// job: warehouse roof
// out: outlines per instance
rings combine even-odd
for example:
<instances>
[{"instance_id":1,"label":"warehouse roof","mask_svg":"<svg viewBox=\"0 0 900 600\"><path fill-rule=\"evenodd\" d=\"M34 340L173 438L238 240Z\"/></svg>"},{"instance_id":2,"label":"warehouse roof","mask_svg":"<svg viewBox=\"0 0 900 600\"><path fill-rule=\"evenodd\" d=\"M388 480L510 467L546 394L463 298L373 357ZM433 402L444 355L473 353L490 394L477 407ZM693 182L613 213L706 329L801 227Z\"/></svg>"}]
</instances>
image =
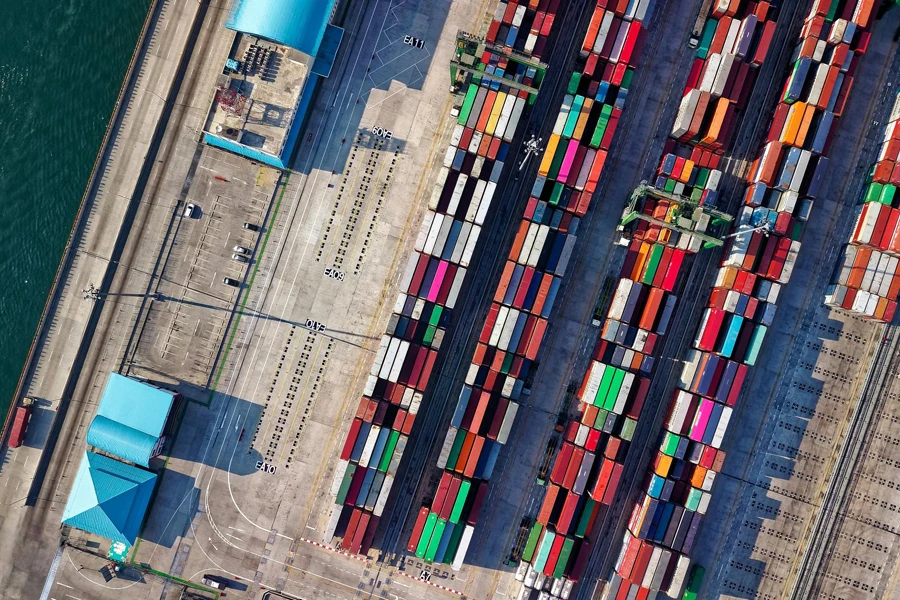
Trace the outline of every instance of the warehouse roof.
<instances>
[{"instance_id":1,"label":"warehouse roof","mask_svg":"<svg viewBox=\"0 0 900 600\"><path fill-rule=\"evenodd\" d=\"M129 461L147 466L158 441L162 434L176 394L112 372L109 379L96 416L90 427L87 437L87 444Z\"/></svg>"},{"instance_id":2,"label":"warehouse roof","mask_svg":"<svg viewBox=\"0 0 900 600\"><path fill-rule=\"evenodd\" d=\"M235 0L226 23L227 28L286 45L314 57L317 53L336 0Z\"/></svg>"},{"instance_id":3,"label":"warehouse roof","mask_svg":"<svg viewBox=\"0 0 900 600\"><path fill-rule=\"evenodd\" d=\"M155 486L156 474L135 467L92 452L86 452L83 458L62 517L63 524L112 540L133 544L137 536Z\"/></svg>"}]
</instances>

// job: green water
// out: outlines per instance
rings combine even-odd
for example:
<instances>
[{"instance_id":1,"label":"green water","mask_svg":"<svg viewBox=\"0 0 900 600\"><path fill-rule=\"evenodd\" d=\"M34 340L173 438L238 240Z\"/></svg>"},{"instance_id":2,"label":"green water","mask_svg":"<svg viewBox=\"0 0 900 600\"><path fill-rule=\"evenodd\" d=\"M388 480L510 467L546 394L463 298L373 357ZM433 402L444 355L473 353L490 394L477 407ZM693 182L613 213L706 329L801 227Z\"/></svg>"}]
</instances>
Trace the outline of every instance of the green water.
<instances>
[{"instance_id":1,"label":"green water","mask_svg":"<svg viewBox=\"0 0 900 600\"><path fill-rule=\"evenodd\" d=\"M0 5L0 343L0 414L4 415L15 388L107 124L151 0L65 0L38 2L31 0L1 0Z\"/></svg>"}]
</instances>

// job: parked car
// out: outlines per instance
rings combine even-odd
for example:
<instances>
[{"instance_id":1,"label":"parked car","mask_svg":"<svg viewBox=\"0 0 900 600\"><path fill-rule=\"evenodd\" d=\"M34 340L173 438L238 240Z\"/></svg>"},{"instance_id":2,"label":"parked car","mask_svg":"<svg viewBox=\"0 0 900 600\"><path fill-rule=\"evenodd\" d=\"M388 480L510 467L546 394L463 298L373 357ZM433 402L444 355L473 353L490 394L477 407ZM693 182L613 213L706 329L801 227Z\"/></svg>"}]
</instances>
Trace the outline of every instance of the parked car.
<instances>
[{"instance_id":1,"label":"parked car","mask_svg":"<svg viewBox=\"0 0 900 600\"><path fill-rule=\"evenodd\" d=\"M185 207L183 214L184 218L193 218L196 210L196 205L192 203L188 203Z\"/></svg>"},{"instance_id":2,"label":"parked car","mask_svg":"<svg viewBox=\"0 0 900 600\"><path fill-rule=\"evenodd\" d=\"M238 254L245 255L249 255L251 251L247 248L242 246L237 245L233 247L233 251Z\"/></svg>"},{"instance_id":3,"label":"parked car","mask_svg":"<svg viewBox=\"0 0 900 600\"><path fill-rule=\"evenodd\" d=\"M244 255L236 253L232 254L232 259L239 262L244 263L248 263L249 261L248 257Z\"/></svg>"},{"instance_id":4,"label":"parked car","mask_svg":"<svg viewBox=\"0 0 900 600\"><path fill-rule=\"evenodd\" d=\"M258 232L260 229L259 225L248 222L244 222L243 224L243 228L250 231Z\"/></svg>"},{"instance_id":5,"label":"parked car","mask_svg":"<svg viewBox=\"0 0 900 600\"><path fill-rule=\"evenodd\" d=\"M226 277L222 280L224 284L232 287L239 287L241 283L237 280L232 278Z\"/></svg>"}]
</instances>

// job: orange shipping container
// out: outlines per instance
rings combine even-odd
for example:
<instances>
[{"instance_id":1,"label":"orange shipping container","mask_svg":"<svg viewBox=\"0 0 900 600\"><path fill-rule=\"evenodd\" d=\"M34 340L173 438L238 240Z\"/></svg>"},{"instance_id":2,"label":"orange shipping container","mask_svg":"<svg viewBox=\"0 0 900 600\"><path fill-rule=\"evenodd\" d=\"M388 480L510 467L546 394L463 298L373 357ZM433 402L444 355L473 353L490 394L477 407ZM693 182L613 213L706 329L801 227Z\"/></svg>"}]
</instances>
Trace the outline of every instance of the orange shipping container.
<instances>
[{"instance_id":1,"label":"orange shipping container","mask_svg":"<svg viewBox=\"0 0 900 600\"><path fill-rule=\"evenodd\" d=\"M807 105L798 131L794 145L797 147L803 147L805 143L811 124L815 115L816 109L815 105Z\"/></svg>"},{"instance_id":2,"label":"orange shipping container","mask_svg":"<svg viewBox=\"0 0 900 600\"><path fill-rule=\"evenodd\" d=\"M688 130L681 139L690 139L697 135L700 131L710 104L711 96L710 92L701 92L693 117L689 126Z\"/></svg>"},{"instance_id":3,"label":"orange shipping container","mask_svg":"<svg viewBox=\"0 0 900 600\"><path fill-rule=\"evenodd\" d=\"M710 144L719 140L722 134L722 127L726 120L729 113L733 112L733 108L728 98L721 97L717 100L714 112L711 120L704 136L700 141L704 144Z\"/></svg>"},{"instance_id":4,"label":"orange shipping container","mask_svg":"<svg viewBox=\"0 0 900 600\"><path fill-rule=\"evenodd\" d=\"M509 284L515 267L515 263L511 261L507 261L504 267L500 282L494 297L494 302L501 303L508 289Z\"/></svg>"},{"instance_id":5,"label":"orange shipping container","mask_svg":"<svg viewBox=\"0 0 900 600\"><path fill-rule=\"evenodd\" d=\"M794 145L796 138L804 117L806 108L806 104L798 101L790 107L786 121L780 137L780 142L787 145Z\"/></svg>"},{"instance_id":6,"label":"orange shipping container","mask_svg":"<svg viewBox=\"0 0 900 600\"><path fill-rule=\"evenodd\" d=\"M547 525L548 523L561 487L551 483L548 487L544 500L536 520L543 525Z\"/></svg>"},{"instance_id":7,"label":"orange shipping container","mask_svg":"<svg viewBox=\"0 0 900 600\"><path fill-rule=\"evenodd\" d=\"M470 453L474 444L475 438L477 437L472 431L467 431L465 437L458 459L457 460L454 470L461 473L464 469Z\"/></svg>"},{"instance_id":8,"label":"orange shipping container","mask_svg":"<svg viewBox=\"0 0 900 600\"><path fill-rule=\"evenodd\" d=\"M719 54L721 53L733 19L725 15L718 23L710 48L709 54Z\"/></svg>"},{"instance_id":9,"label":"orange shipping container","mask_svg":"<svg viewBox=\"0 0 900 600\"><path fill-rule=\"evenodd\" d=\"M848 278L847 286L854 289L859 289L871 258L872 249L865 247L859 247L856 257Z\"/></svg>"},{"instance_id":10,"label":"orange shipping container","mask_svg":"<svg viewBox=\"0 0 900 600\"><path fill-rule=\"evenodd\" d=\"M472 478L473 476L486 439L480 436L476 438L463 472L464 476Z\"/></svg>"}]
</instances>

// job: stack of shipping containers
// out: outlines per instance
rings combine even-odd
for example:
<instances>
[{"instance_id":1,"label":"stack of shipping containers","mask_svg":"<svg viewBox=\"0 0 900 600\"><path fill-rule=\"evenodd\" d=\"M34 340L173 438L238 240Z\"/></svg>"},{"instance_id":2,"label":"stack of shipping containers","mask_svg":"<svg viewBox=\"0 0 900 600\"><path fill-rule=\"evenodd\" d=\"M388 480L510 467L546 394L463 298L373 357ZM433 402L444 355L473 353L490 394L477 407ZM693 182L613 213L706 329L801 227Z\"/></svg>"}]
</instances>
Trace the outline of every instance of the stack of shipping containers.
<instances>
[{"instance_id":1,"label":"stack of shipping containers","mask_svg":"<svg viewBox=\"0 0 900 600\"><path fill-rule=\"evenodd\" d=\"M440 454L437 467L446 470L433 501L422 508L406 549L427 561L441 561L457 568L462 564L497 457L512 428L524 382L537 355L562 278L571 259L580 219L586 212L598 183L630 86L642 36L642 22L649 8L649 0L614 2L600 0L582 48L586 61L584 68L570 77L567 92L542 156L525 211L501 275ZM546 549L546 569L562 573L577 549L573 539L564 545L561 538L559 546ZM465 491L462 514L466 524L452 522L453 508ZM464 531L461 543L454 547L453 540L460 528ZM449 535L447 552L441 552ZM590 463L581 468L591 470Z\"/></svg>"},{"instance_id":2,"label":"stack of shipping containers","mask_svg":"<svg viewBox=\"0 0 900 600\"><path fill-rule=\"evenodd\" d=\"M344 549L354 553L367 552L386 502L446 330L450 321L472 256L492 202L509 147L529 100L527 92L475 75L469 85L414 248L400 282L400 289L387 330L382 338L361 399L343 446L331 491L341 508L333 511L328 534L342 536ZM558 0L535 0L527 4L499 2L496 14L500 16L494 35L505 31L504 40L496 40L497 45L531 45L537 59L549 33ZM535 70L509 59L504 55L487 51L480 58L484 72L526 85L534 84Z\"/></svg>"},{"instance_id":3,"label":"stack of shipping containers","mask_svg":"<svg viewBox=\"0 0 900 600\"><path fill-rule=\"evenodd\" d=\"M749 370L756 362L767 331L772 324L780 288L789 281L799 250L803 223L818 192L827 160L824 156L847 99L858 57L866 48L874 0L817 0L806 18L793 59L792 68L761 154L752 166L743 206L734 227L738 233L727 249L691 348L687 353L677 388L672 395L658 446L642 482L641 492L632 510L610 582L608 598L636 598L660 589L672 597L680 594L701 519L710 503L712 486L724 460L719 448ZM752 229L767 223L768 236Z\"/></svg>"},{"instance_id":4,"label":"stack of shipping containers","mask_svg":"<svg viewBox=\"0 0 900 600\"><path fill-rule=\"evenodd\" d=\"M677 303L675 292L684 258L700 249L700 240L639 220L589 366L578 393L579 418L568 423L552 471L542 507L526 541L517 577L528 587L553 590L562 574L562 587L566 589L583 575L591 553L590 532L602 505L612 505L621 477L627 451L649 389L654 364ZM776 12L767 2L722 2L714 2L683 94L678 114L658 167L654 187L705 205L716 205L721 173L718 169L722 149L730 139L736 117L743 110L756 77L756 69L765 60L774 32ZM676 580L674 556L659 552L634 572L658 590ZM548 569L543 553L571 544L575 549L563 569ZM642 210L663 221L672 214L668 201L647 199ZM690 520L678 534L685 540L690 530ZM715 453L709 453L704 460L715 461Z\"/></svg>"},{"instance_id":5,"label":"stack of shipping containers","mask_svg":"<svg viewBox=\"0 0 900 600\"><path fill-rule=\"evenodd\" d=\"M838 264L833 283L826 293L826 304L855 315L887 323L892 320L896 312L900 286L900 200L896 189L900 182L900 166L897 161L900 150L900 96L897 96L884 136L877 163L873 167L868 185L865 189L864 200L848 245L844 249Z\"/></svg>"}]
</instances>

